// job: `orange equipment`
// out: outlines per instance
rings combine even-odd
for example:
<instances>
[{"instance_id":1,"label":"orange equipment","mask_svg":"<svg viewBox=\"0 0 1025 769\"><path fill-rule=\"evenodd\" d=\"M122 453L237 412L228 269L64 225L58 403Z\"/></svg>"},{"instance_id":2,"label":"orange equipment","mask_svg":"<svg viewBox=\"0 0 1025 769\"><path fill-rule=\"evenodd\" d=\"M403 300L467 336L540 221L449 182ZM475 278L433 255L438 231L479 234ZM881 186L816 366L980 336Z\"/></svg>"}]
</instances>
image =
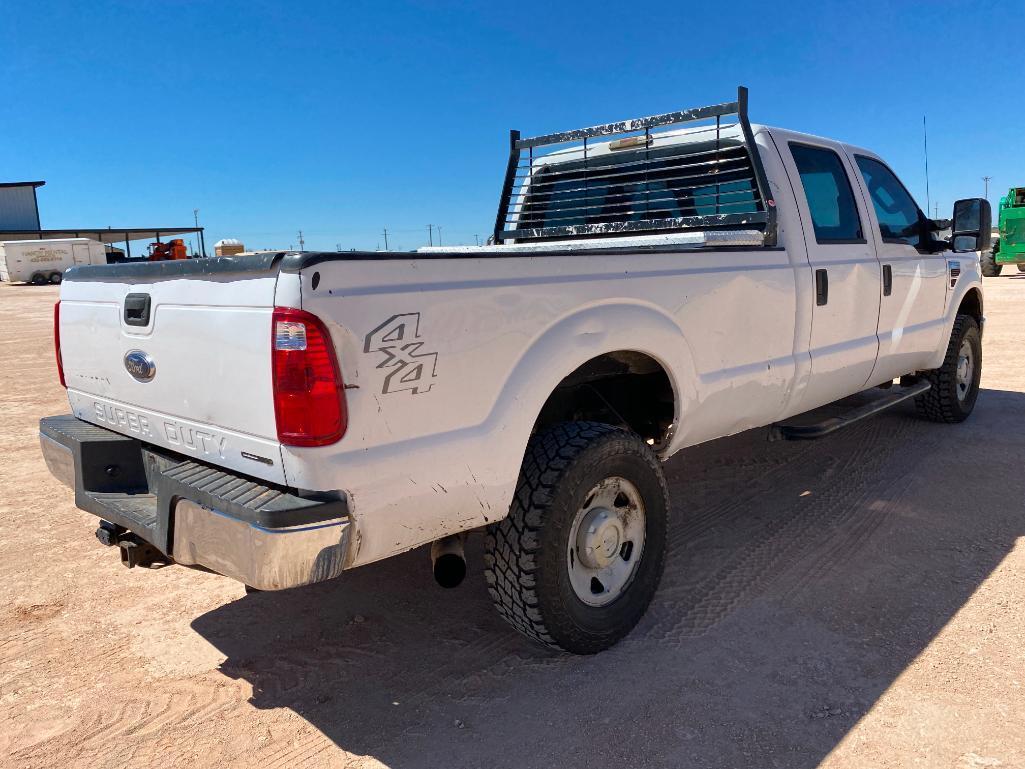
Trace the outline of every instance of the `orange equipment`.
<instances>
[{"instance_id":1,"label":"orange equipment","mask_svg":"<svg viewBox=\"0 0 1025 769\"><path fill-rule=\"evenodd\" d=\"M148 261L176 260L188 258L187 250L182 239L173 239L165 243L163 242L156 242L150 243L150 253L148 257Z\"/></svg>"}]
</instances>

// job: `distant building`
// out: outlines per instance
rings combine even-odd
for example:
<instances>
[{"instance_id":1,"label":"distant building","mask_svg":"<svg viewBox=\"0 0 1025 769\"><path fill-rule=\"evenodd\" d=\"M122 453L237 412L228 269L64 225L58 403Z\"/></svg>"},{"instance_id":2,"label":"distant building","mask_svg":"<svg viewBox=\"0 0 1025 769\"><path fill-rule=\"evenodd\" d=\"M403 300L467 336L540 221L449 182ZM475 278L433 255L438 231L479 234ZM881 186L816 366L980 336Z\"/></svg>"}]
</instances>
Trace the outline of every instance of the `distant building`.
<instances>
[{"instance_id":1,"label":"distant building","mask_svg":"<svg viewBox=\"0 0 1025 769\"><path fill-rule=\"evenodd\" d=\"M108 245L108 254L115 259L126 257L131 258L131 241L161 242L170 238L193 234L198 236L199 253L206 254L202 227L155 227L139 228L107 227L68 227L56 229L42 229L36 190L45 185L45 181L24 181L20 182L0 182L0 242L11 241L65 239L85 237ZM110 246L115 243L124 243L124 250ZM139 257L147 254L144 246L138 249Z\"/></svg>"},{"instance_id":2,"label":"distant building","mask_svg":"<svg viewBox=\"0 0 1025 769\"><path fill-rule=\"evenodd\" d=\"M230 238L220 240L215 243L215 256L228 256L237 255L245 252L245 246L240 240Z\"/></svg>"},{"instance_id":3,"label":"distant building","mask_svg":"<svg viewBox=\"0 0 1025 769\"><path fill-rule=\"evenodd\" d=\"M36 189L44 185L45 181L27 181L25 182L10 182L0 183L0 230L38 230L40 226Z\"/></svg>"}]
</instances>

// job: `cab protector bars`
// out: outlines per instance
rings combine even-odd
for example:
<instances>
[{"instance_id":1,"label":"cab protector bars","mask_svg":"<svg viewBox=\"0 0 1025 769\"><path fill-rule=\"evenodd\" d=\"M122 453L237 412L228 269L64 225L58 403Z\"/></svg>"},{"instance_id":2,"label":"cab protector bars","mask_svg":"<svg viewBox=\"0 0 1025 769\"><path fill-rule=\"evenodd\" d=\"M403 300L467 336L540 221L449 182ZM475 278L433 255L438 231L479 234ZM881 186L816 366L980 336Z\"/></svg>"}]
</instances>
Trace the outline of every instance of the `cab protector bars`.
<instances>
[{"instance_id":1,"label":"cab protector bars","mask_svg":"<svg viewBox=\"0 0 1025 769\"><path fill-rule=\"evenodd\" d=\"M535 241L578 236L587 237L730 228L761 229L764 246L776 246L776 209L748 119L748 90L740 86L736 101L528 138L513 129L510 133L510 152L492 239L493 243ZM713 124L689 129L687 143L662 143L652 129L715 119ZM568 144L572 152L564 160L557 155L546 165L544 155L534 155L534 148ZM611 150L588 156L588 141L598 138L612 142ZM736 123L723 123L723 116L736 115Z\"/></svg>"}]
</instances>

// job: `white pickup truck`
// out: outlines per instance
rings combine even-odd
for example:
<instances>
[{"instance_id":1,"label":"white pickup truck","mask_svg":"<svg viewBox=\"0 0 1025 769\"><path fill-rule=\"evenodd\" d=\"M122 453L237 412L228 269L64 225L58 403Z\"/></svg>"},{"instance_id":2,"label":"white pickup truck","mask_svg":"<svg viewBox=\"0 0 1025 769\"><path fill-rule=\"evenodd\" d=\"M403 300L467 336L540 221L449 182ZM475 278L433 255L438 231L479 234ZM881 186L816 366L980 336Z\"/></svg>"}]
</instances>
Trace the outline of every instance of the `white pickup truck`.
<instances>
[{"instance_id":1,"label":"white pickup truck","mask_svg":"<svg viewBox=\"0 0 1025 769\"><path fill-rule=\"evenodd\" d=\"M540 642L577 653L602 651L627 634L643 614L660 581L667 533L667 489L660 463L684 447L764 425L783 438L813 438L910 397L926 419L958 423L972 412L981 378L983 307L978 250L988 247L990 212L984 199L957 202L949 241L935 236L952 223L928 219L881 157L845 143L748 123L746 90L729 103L528 139L514 133L494 234L487 246L408 252L286 253L173 262L76 267L67 272L55 312L58 367L73 413L41 420L41 448L52 472L74 489L76 505L102 519L97 536L130 566L175 563L212 570L264 591L302 586L431 542L438 581L455 585L463 576L462 537L483 530L486 580L498 610L517 629ZM823 421L792 418L860 392L859 406Z\"/></svg>"}]
</instances>

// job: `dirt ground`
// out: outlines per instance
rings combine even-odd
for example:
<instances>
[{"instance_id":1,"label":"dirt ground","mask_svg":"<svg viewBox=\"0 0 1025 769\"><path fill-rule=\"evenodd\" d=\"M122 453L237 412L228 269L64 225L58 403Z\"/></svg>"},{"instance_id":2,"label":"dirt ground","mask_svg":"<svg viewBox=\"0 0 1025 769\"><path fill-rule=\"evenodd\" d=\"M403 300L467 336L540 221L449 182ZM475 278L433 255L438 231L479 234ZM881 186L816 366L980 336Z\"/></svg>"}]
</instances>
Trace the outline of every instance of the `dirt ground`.
<instances>
[{"instance_id":1,"label":"dirt ground","mask_svg":"<svg viewBox=\"0 0 1025 769\"><path fill-rule=\"evenodd\" d=\"M897 409L818 443L767 443L759 430L688 450L667 463L673 502L669 551L662 587L642 624L615 649L587 659L537 648L504 625L491 608L481 573L480 540L471 540L469 579L458 589L446 592L432 584L425 550L356 570L333 582L291 592L247 595L231 580L182 568L126 570L93 536L97 520L74 507L71 493L48 475L37 447L37 418L68 411L54 368L51 335L54 288L0 285L0 402L5 416L0 441L0 766L322 767L817 767L1023 767L1025 755L1025 275L987 279L984 386L974 416L961 426L934 425Z\"/></svg>"}]
</instances>

